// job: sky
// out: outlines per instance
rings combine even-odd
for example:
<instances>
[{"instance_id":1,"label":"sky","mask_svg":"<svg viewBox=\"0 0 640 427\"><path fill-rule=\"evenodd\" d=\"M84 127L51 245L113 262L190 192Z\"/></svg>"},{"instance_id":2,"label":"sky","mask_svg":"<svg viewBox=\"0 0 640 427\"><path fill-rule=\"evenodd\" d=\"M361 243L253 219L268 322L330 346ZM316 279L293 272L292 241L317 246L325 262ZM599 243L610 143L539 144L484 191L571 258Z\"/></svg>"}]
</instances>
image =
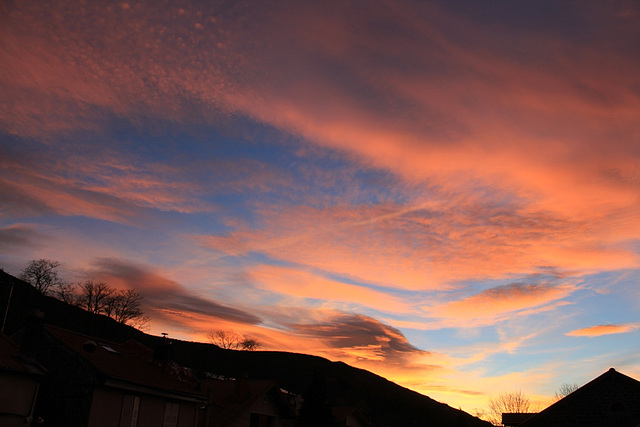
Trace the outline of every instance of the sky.
<instances>
[{"instance_id":1,"label":"sky","mask_svg":"<svg viewBox=\"0 0 640 427\"><path fill-rule=\"evenodd\" d=\"M498 394L520 390L544 408L562 383L583 385L611 367L640 380L640 7L636 1L276 1L0 1L0 267L16 276L31 258L58 260L66 281L102 280L116 288L132 288L142 295L151 333L204 342L210 330L233 330L259 340L263 349L315 354L371 371L449 405L473 412Z\"/></svg>"}]
</instances>

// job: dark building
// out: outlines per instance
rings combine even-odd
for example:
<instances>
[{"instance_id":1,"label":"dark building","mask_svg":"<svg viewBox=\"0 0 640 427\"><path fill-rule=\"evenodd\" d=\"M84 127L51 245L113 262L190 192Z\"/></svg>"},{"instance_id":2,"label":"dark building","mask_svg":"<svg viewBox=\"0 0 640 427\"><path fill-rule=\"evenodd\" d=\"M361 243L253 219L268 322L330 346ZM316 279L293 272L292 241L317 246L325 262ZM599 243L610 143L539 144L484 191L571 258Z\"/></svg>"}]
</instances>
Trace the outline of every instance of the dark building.
<instances>
[{"instance_id":1,"label":"dark building","mask_svg":"<svg viewBox=\"0 0 640 427\"><path fill-rule=\"evenodd\" d=\"M588 427L640 427L640 382L611 368L606 372L550 406L539 413L531 415L521 422L507 425L522 427L569 427L573 426ZM503 420L509 421L509 416L514 414L503 414Z\"/></svg>"},{"instance_id":2,"label":"dark building","mask_svg":"<svg viewBox=\"0 0 640 427\"><path fill-rule=\"evenodd\" d=\"M518 426L533 416L538 413L502 413L502 425L505 427L514 427Z\"/></svg>"},{"instance_id":3,"label":"dark building","mask_svg":"<svg viewBox=\"0 0 640 427\"><path fill-rule=\"evenodd\" d=\"M275 381L271 380L250 380L243 377L236 380L217 380L209 379L202 382L202 388L207 394L208 398L206 427L294 427L296 415L293 408L289 403Z\"/></svg>"},{"instance_id":4,"label":"dark building","mask_svg":"<svg viewBox=\"0 0 640 427\"><path fill-rule=\"evenodd\" d=\"M45 420L47 426L80 427L117 426L136 427L153 426L176 427L191 427L202 425L207 395L197 390L196 383L188 370L170 361L168 348L160 348L155 351L133 340L122 343L114 343L48 325L44 329L37 353L38 360L49 370L50 375L43 383L38 408L39 413Z\"/></svg>"},{"instance_id":5,"label":"dark building","mask_svg":"<svg viewBox=\"0 0 640 427\"><path fill-rule=\"evenodd\" d=\"M4 334L0 332L0 425L4 427L21 427L30 425L34 418L34 412L39 389L40 383L47 376L44 368L32 359L22 353L16 344Z\"/></svg>"}]
</instances>

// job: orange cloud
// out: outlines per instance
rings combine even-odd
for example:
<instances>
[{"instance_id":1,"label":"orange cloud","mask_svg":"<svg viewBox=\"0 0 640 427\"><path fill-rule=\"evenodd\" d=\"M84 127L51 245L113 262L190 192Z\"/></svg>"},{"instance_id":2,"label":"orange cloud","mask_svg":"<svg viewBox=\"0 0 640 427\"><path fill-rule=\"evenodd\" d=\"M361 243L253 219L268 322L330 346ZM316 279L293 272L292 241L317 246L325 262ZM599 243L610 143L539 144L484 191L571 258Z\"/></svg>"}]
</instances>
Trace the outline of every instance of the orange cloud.
<instances>
[{"instance_id":1,"label":"orange cloud","mask_svg":"<svg viewBox=\"0 0 640 427\"><path fill-rule=\"evenodd\" d=\"M273 258L308 266L356 280L385 286L417 290L447 289L458 280L502 277L506 275L534 273L541 266L557 266L561 269L586 272L618 268L632 268L638 261L638 255L629 247L606 242L606 237L590 235L588 220L563 218L551 214L520 209L516 203L496 205L480 196L453 196L448 200L435 192L431 201L404 206L391 203L386 204L324 207L320 209L296 206L273 208L264 207L258 211L265 226L259 231L240 226L232 233L199 239L208 247L234 256L251 252L263 253Z\"/></svg>"},{"instance_id":2,"label":"orange cloud","mask_svg":"<svg viewBox=\"0 0 640 427\"><path fill-rule=\"evenodd\" d=\"M398 298L389 293L373 290L363 286L358 286L324 278L304 271L281 267L263 265L253 270L250 275L252 282L261 288L284 295L288 298L311 299L322 300L324 305L334 302L340 302L349 306L363 306L387 312L407 313L408 307Z\"/></svg>"},{"instance_id":3,"label":"orange cloud","mask_svg":"<svg viewBox=\"0 0 640 427\"><path fill-rule=\"evenodd\" d=\"M145 306L152 308L159 315L169 315L173 318L186 314L206 316L212 319L220 319L231 322L240 323L257 324L262 321L258 316L242 309L230 307L219 303L209 298L200 296L188 290L178 283L133 263L113 258L104 258L95 261L91 275L118 286L135 289L143 296Z\"/></svg>"},{"instance_id":4,"label":"orange cloud","mask_svg":"<svg viewBox=\"0 0 640 427\"><path fill-rule=\"evenodd\" d=\"M625 333L633 331L639 328L640 326L639 324L619 324L617 325L608 324L604 325L600 325L574 330L564 334L568 336L581 337L579 336L594 337L604 335Z\"/></svg>"},{"instance_id":5,"label":"orange cloud","mask_svg":"<svg viewBox=\"0 0 640 427\"><path fill-rule=\"evenodd\" d=\"M337 80L294 66L292 72L311 77L316 84L295 84L288 74L278 76L291 82L282 91L258 94L250 90L237 94L238 109L251 112L262 120L295 130L320 143L349 150L382 167L393 170L411 179L439 177L451 179L461 172L475 174L480 178L520 186L525 190L545 191L547 198L566 182L557 178L569 176L571 188L553 201L560 202L569 195L573 200L589 198L590 191L606 183L580 179L584 164L596 161L617 167L633 137L618 139L606 156L595 156L589 145L576 159L575 148L585 145L582 136L602 134L612 126L623 126L632 131L632 120L637 119L638 101L627 89L635 83L632 62L626 57L610 55L605 67L588 66L595 62L602 64L600 50L582 50L566 61L550 61L544 70L499 51L502 35L488 36L485 29L467 21L464 32L469 39L483 41L482 49L461 45L447 38L444 23L459 20L436 7L423 14L396 8L384 11L403 25L406 31L388 38L367 37L363 29L380 11L373 7L356 18L361 25L353 25L354 17L346 13L318 13L309 8L295 11L297 20L278 24L298 34L292 47L301 57L308 50L320 50L337 63L349 63L355 78L362 77L379 102L371 103ZM567 41L549 38L544 45L559 57L566 57ZM385 55L398 63L393 68L379 62L372 68L368 62ZM536 48L541 42L536 39L521 38L518 43ZM449 73L429 73L435 64L445 64ZM378 107L392 102L400 114L388 115L389 111ZM586 93L601 94L606 102L598 102L597 96L587 97ZM412 58L412 67L401 67L407 58ZM285 37L274 27L272 37ZM409 104L414 108L406 111L398 107ZM589 168L589 176L603 171ZM261 58L267 66L272 65L268 58ZM594 141L594 151L603 142ZM619 76L615 82L605 76ZM586 126L590 131L575 126Z\"/></svg>"},{"instance_id":6,"label":"orange cloud","mask_svg":"<svg viewBox=\"0 0 640 427\"><path fill-rule=\"evenodd\" d=\"M545 310L545 306L567 297L577 289L574 285L568 284L555 285L551 284L537 284L516 283L489 289L464 299L454 301L426 309L434 315L454 319L459 323L470 322L475 326L495 323L497 320L525 314L527 315L540 310Z\"/></svg>"},{"instance_id":7,"label":"orange cloud","mask_svg":"<svg viewBox=\"0 0 640 427\"><path fill-rule=\"evenodd\" d=\"M637 203L639 183L636 157L628 155L638 137L640 102L630 89L635 82L635 60L609 48L604 59L600 46L574 48L571 41L548 35L506 37L435 4L413 9L378 3L356 14L346 5L330 9L288 4L287 13L265 14L257 7L235 22L223 7L214 12L193 6L181 13L142 2L135 8L72 8L65 14L49 13L58 7L53 1L48 7L22 10L3 31L1 40L7 60L2 79L12 89L12 104L0 117L17 135L101 126L107 113L125 117L147 114L177 122L220 120L197 109L193 103L245 115L349 155L355 161L392 172L410 184L423 183L442 192L438 210L452 216L454 230L446 230L448 220L439 218L440 234L417 242L440 250L416 251L425 260L409 261L391 253L404 245L393 240L383 261L355 261L354 248L320 258L328 270L349 274L339 260L368 271L386 285L405 282L412 288L441 287L445 280L500 275L509 251L516 251L514 270L527 273L533 265L556 263L562 268L595 270L636 267L639 262L637 254L625 245L640 234ZM193 183L176 186L175 174L165 181L129 172L82 189L119 198L140 206L185 212L208 210L211 206L190 203ZM131 214L114 201L83 203L80 196L38 190L37 185L20 185L14 191L33 196L30 205L43 204L60 212L87 212L100 218L121 220ZM506 216L496 214L486 233L481 223L462 230L456 220L474 220L475 210L456 195L484 191L480 204L502 204L505 198L518 201L508 208L527 224L497 223ZM399 24L387 37L372 37L372 23L383 17ZM542 229L557 226L549 237L532 239L523 226ZM511 42L531 53L531 59L512 54ZM248 32L236 30L259 16L260 25ZM397 274L384 273L378 266L386 260ZM450 36L448 28L463 28L464 38ZM360 221L379 218L376 212L361 213ZM170 18L175 26L168 34L161 24ZM97 174L108 178L108 168L96 168ZM194 60L180 63L177 51ZM122 40L131 40L130 49L120 49ZM344 70L344 74L326 73L326 68ZM400 225L397 219L388 224L388 230ZM544 53L538 50L544 36Z\"/></svg>"},{"instance_id":8,"label":"orange cloud","mask_svg":"<svg viewBox=\"0 0 640 427\"><path fill-rule=\"evenodd\" d=\"M302 55L309 45L318 48L340 63L348 63L356 76L364 78L377 104L322 76L310 73L316 84L287 85L283 90L259 94L252 90L235 94L235 108L249 112L259 119L302 134L317 143L349 152L357 159L403 176L408 182L425 181L449 191L474 192L474 181L491 189L485 196L490 200L500 200L504 194L518 201L517 209L542 230L551 224L538 222L540 216L555 220L559 234L548 236L547 241L509 240L518 251L532 247L537 257L523 263L557 263L569 269L608 269L636 267L639 261L636 252L626 246L629 238L638 238L640 227L632 218L640 213L637 206L638 190L637 158L628 154L638 136L640 101L632 93L635 66L631 59L610 53L603 68L592 66L602 54L598 47L581 49L565 60L570 42L551 38L546 41L552 59L543 70L519 58L511 58L488 44L479 51L450 41L435 16L445 21L457 19L434 7L433 16L413 16L393 7L389 12L417 37L393 44L395 49L407 49L396 55L399 61L426 45L432 47L422 57L427 58L420 71L430 70L432 62L444 61L451 70L445 77L424 72L408 75L415 67L364 67L368 57L358 51L393 52L385 41L360 34L369 16L361 16L364 25L340 25L340 16L328 25L340 35L339 49L322 30L325 20L299 10L304 24L293 24L300 33L294 46ZM486 30L471 23L464 28L470 39L487 41ZM396 102L392 105L412 105L412 110L392 115L376 106ZM517 42L534 49L540 40L523 38ZM310 34L320 30L323 37ZM449 274L461 269L449 268ZM461 246L470 247L467 240Z\"/></svg>"}]
</instances>

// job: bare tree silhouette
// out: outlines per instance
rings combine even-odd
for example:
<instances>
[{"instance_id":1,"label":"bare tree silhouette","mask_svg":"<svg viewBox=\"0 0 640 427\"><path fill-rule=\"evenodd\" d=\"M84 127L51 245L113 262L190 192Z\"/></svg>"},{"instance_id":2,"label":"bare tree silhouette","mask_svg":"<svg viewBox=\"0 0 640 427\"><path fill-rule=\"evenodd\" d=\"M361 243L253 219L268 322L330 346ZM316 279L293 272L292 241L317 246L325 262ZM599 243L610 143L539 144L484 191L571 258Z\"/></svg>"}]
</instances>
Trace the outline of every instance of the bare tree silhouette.
<instances>
[{"instance_id":1,"label":"bare tree silhouette","mask_svg":"<svg viewBox=\"0 0 640 427\"><path fill-rule=\"evenodd\" d=\"M208 333L207 336L210 342L224 349L256 351L262 344L257 339L245 337L241 334L232 330L216 330Z\"/></svg>"},{"instance_id":2,"label":"bare tree silhouette","mask_svg":"<svg viewBox=\"0 0 640 427\"><path fill-rule=\"evenodd\" d=\"M567 383L563 383L562 385L561 383L559 390L555 393L554 398L555 402L563 398L579 388L579 385L575 383L571 384Z\"/></svg>"},{"instance_id":3,"label":"bare tree silhouette","mask_svg":"<svg viewBox=\"0 0 640 427\"><path fill-rule=\"evenodd\" d=\"M59 262L46 259L40 259L36 260L31 260L22 271L19 278L29 283L43 295L48 295L55 288L61 286L63 282L58 273Z\"/></svg>"},{"instance_id":4,"label":"bare tree silhouette","mask_svg":"<svg viewBox=\"0 0 640 427\"><path fill-rule=\"evenodd\" d=\"M538 411L538 407L532 403L530 399L520 391L503 393L496 397L489 400L489 405L488 420L495 425L502 425L502 413L521 413L536 412Z\"/></svg>"}]
</instances>

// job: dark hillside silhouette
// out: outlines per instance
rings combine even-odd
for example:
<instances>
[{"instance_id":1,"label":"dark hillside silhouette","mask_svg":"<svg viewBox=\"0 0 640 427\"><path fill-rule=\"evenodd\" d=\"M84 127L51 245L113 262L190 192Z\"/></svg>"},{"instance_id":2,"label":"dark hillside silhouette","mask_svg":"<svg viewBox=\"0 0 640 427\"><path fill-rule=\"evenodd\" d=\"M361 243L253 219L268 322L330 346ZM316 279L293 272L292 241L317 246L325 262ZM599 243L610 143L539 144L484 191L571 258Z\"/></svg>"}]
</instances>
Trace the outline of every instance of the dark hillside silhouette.
<instances>
[{"instance_id":1,"label":"dark hillside silhouette","mask_svg":"<svg viewBox=\"0 0 640 427\"><path fill-rule=\"evenodd\" d=\"M73 306L52 297L43 295L27 283L0 270L0 315L2 319L7 312L4 332L10 335L26 324L35 309L45 312L45 322L63 328L90 335L98 336L105 339L120 342L130 338L143 342L148 341L148 335L132 327L121 324L106 316L92 314L79 307ZM8 313L6 310L10 292L11 298ZM10 290L13 283L13 291Z\"/></svg>"},{"instance_id":2,"label":"dark hillside silhouette","mask_svg":"<svg viewBox=\"0 0 640 427\"><path fill-rule=\"evenodd\" d=\"M398 385L370 372L349 366L341 362L332 362L321 357L292 353L269 351L245 351L225 350L211 344L184 341L172 339L172 357L178 364L194 369L195 373L202 377L207 373L233 378L240 378L247 375L252 379L274 379L283 388L293 393L303 395L311 389L321 390L331 406L356 406L375 427L382 426L388 427L423 426L430 425L459 427L486 426L490 424L459 410ZM7 335L20 334L20 328L24 327L35 307L45 313L45 322L51 325L115 342L122 342L133 339L151 348L158 348L164 338L149 335L102 315L93 314L53 298L42 295L27 283L0 270L0 314L4 317L11 285L13 290L5 328Z\"/></svg>"}]
</instances>

